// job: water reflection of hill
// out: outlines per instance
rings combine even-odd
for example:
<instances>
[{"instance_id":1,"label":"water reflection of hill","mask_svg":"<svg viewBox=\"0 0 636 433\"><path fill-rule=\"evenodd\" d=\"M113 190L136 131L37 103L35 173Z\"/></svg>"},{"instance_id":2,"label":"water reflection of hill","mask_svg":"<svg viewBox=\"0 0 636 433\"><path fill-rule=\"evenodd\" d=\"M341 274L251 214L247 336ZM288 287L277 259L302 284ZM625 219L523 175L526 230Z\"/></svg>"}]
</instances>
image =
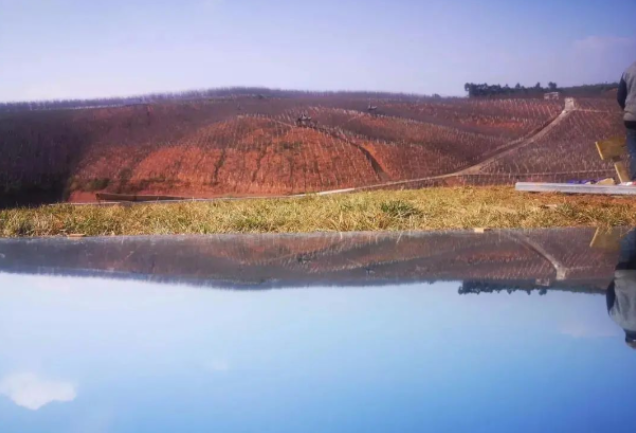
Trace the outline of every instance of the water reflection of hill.
<instances>
[{"instance_id":1,"label":"water reflection of hill","mask_svg":"<svg viewBox=\"0 0 636 433\"><path fill-rule=\"evenodd\" d=\"M481 234L465 232L388 234L383 233L286 235L231 235L203 236L64 239L0 240L0 272L36 274L78 275L174 282L203 286L234 288L263 288L320 285L354 286L449 280L463 280L467 291L472 293L506 288L527 290L547 288L594 292L602 289L611 278L618 253L589 247L595 229L557 229L526 231L498 231Z\"/></svg>"}]
</instances>

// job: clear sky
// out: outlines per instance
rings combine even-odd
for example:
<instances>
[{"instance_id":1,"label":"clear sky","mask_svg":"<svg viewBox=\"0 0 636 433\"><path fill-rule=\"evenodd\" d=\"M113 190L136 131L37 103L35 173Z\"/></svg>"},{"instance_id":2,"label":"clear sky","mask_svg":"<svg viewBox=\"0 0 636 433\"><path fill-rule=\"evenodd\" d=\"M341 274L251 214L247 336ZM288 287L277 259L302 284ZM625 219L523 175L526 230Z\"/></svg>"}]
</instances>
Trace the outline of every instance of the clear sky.
<instances>
[{"instance_id":1,"label":"clear sky","mask_svg":"<svg viewBox=\"0 0 636 433\"><path fill-rule=\"evenodd\" d=\"M533 84L551 81L567 85L618 80L623 69L636 60L636 0L324 0L315 1L261 0L0 0L0 101L109 96L231 86L259 86L314 90L373 90L462 95L465 81Z\"/></svg>"},{"instance_id":2,"label":"clear sky","mask_svg":"<svg viewBox=\"0 0 636 433\"><path fill-rule=\"evenodd\" d=\"M636 429L633 413L636 353L624 344L624 333L608 316L603 296L553 292L541 297L534 293L458 295L459 282L365 288L312 288L246 292L151 284L129 281L0 274L0 416L2 433L264 432L405 433L433 432L510 433L607 431L633 433Z\"/></svg>"}]
</instances>

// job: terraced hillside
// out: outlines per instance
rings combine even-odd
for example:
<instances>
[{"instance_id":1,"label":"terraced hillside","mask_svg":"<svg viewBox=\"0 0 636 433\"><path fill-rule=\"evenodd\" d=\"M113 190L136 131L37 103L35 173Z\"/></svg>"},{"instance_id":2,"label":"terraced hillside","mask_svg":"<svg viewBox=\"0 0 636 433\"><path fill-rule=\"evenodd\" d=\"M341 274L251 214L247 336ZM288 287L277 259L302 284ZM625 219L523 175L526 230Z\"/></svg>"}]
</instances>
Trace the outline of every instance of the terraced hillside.
<instances>
[{"instance_id":1,"label":"terraced hillside","mask_svg":"<svg viewBox=\"0 0 636 433\"><path fill-rule=\"evenodd\" d=\"M373 186L389 186L397 182L402 188L443 182L504 183L516 179L580 178L612 175L611 167L599 161L592 146L595 141L622 133L619 110L602 98L577 101L574 111L563 113L563 101L546 101L535 99L484 100L462 99L424 99L400 95L369 98L351 94L298 94L286 97L243 96L101 108L8 112L0 113L0 192L5 203L20 198L51 201L91 201L100 192L204 198L226 196L280 195Z\"/></svg>"}]
</instances>

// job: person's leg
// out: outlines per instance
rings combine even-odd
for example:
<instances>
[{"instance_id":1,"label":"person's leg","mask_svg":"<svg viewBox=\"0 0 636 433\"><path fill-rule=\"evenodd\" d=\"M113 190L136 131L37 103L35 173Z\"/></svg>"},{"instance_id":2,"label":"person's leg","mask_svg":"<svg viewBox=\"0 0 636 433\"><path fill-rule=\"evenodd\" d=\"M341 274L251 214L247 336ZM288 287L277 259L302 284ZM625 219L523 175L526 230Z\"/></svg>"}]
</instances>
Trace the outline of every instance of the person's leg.
<instances>
[{"instance_id":1,"label":"person's leg","mask_svg":"<svg viewBox=\"0 0 636 433\"><path fill-rule=\"evenodd\" d=\"M636 270L636 229L632 229L621 241L621 245L619 259L619 264L617 265L617 269L626 270Z\"/></svg>"},{"instance_id":2,"label":"person's leg","mask_svg":"<svg viewBox=\"0 0 636 433\"><path fill-rule=\"evenodd\" d=\"M628 128L627 131L627 147L630 159L630 175L632 181L636 181L636 129L632 129Z\"/></svg>"}]
</instances>

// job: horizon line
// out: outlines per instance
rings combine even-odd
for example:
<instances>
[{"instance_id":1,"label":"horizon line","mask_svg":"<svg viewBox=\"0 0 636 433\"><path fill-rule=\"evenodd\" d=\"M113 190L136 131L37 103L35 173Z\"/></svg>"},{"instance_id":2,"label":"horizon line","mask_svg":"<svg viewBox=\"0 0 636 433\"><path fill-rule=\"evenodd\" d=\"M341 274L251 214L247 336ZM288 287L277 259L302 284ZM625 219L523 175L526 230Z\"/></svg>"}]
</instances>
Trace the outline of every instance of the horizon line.
<instances>
[{"instance_id":1,"label":"horizon line","mask_svg":"<svg viewBox=\"0 0 636 433\"><path fill-rule=\"evenodd\" d=\"M118 101L149 98L186 98L190 96L194 98L244 96L251 95L256 96L260 93L280 94L287 93L292 96L315 95L319 96L336 95L350 95L371 96L422 98L467 98L467 95L460 96L436 93L428 94L413 92L398 92L379 90L346 90L342 89L330 90L314 90L260 86L238 86L231 86L211 87L137 93L113 95L109 96L97 96L65 98L53 98L10 100L0 100L0 106L12 105L35 104L68 103L84 103L94 101ZM605 85L618 85L618 82L602 82L558 87L557 90L598 86ZM492 83L466 83L473 84L497 85L513 87L507 84ZM533 87L523 85L524 88L532 89Z\"/></svg>"},{"instance_id":2,"label":"horizon line","mask_svg":"<svg viewBox=\"0 0 636 433\"><path fill-rule=\"evenodd\" d=\"M347 95L392 96L400 96L430 98L437 96L448 98L462 98L466 96L427 94L403 92L397 92L374 90L309 90L261 86L228 86L226 87L214 87L168 91L161 91L122 95L69 98L51 98L16 100L0 100L0 105L23 104L40 104L44 103L104 101L135 99L181 97L191 95L200 97L207 93L211 96L224 97L257 95L261 93L278 94L287 93L291 96L314 95L336 95L340 94ZM239 95L233 92L243 93Z\"/></svg>"}]
</instances>

